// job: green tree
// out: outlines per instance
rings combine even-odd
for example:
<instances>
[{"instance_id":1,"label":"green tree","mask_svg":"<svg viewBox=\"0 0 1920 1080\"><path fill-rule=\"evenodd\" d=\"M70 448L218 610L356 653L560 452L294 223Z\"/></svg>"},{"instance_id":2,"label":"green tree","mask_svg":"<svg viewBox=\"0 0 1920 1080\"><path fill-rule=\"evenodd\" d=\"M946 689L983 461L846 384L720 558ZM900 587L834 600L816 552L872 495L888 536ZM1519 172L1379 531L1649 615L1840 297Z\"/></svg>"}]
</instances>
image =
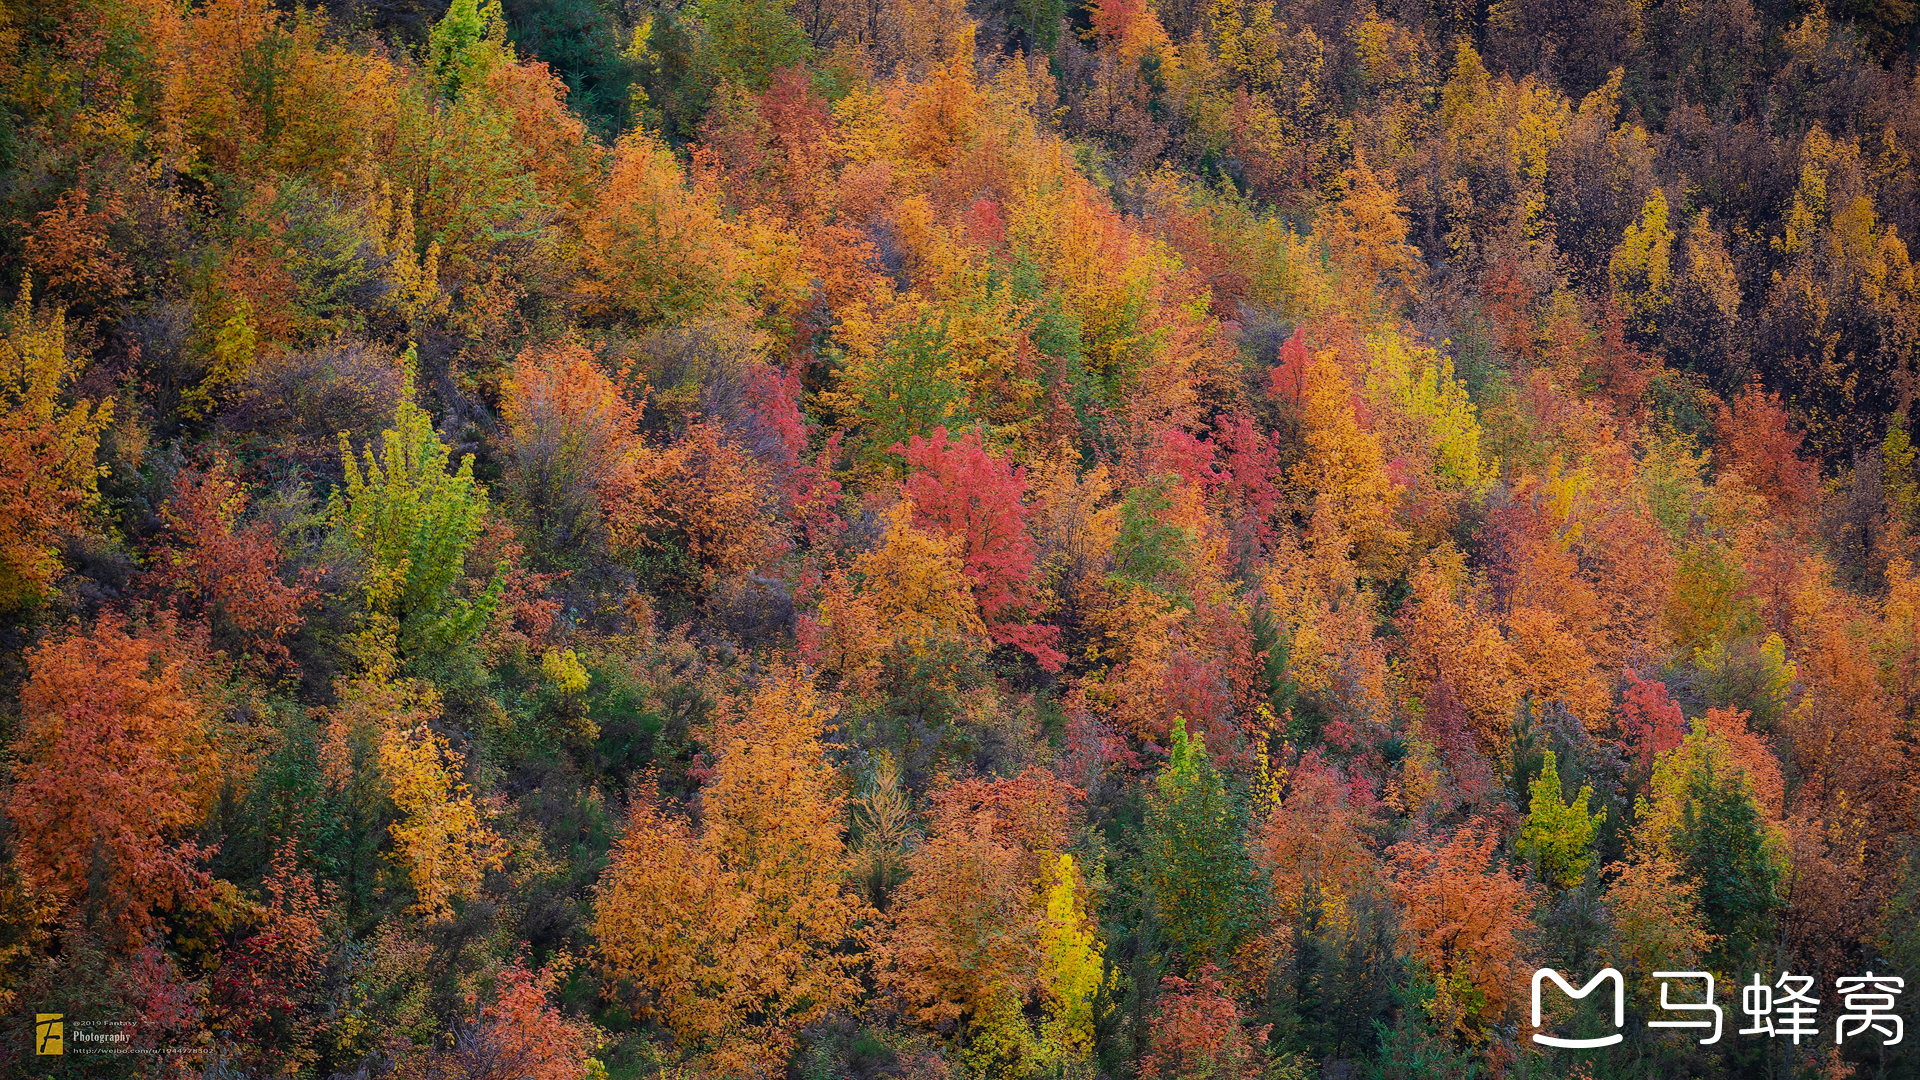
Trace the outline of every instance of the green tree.
<instances>
[{"instance_id":1,"label":"green tree","mask_svg":"<svg viewBox=\"0 0 1920 1080\"><path fill-rule=\"evenodd\" d=\"M1163 474L1131 489L1123 501L1120 510L1120 527L1114 546L1115 573L1117 577L1154 588L1181 568L1194 538L1185 529L1162 521L1160 515L1173 507L1172 490L1179 478L1172 474Z\"/></svg>"},{"instance_id":2,"label":"green tree","mask_svg":"<svg viewBox=\"0 0 1920 1080\"><path fill-rule=\"evenodd\" d=\"M628 123L632 91L640 57L629 54L623 43L628 34L615 6L594 0L503 0L510 36L519 54L543 60L566 85L566 101L604 143L613 143ZM632 32L644 52L649 28L643 24Z\"/></svg>"},{"instance_id":3,"label":"green tree","mask_svg":"<svg viewBox=\"0 0 1920 1080\"><path fill-rule=\"evenodd\" d=\"M1562 801L1562 786L1555 753L1548 749L1541 773L1531 783L1529 813L1516 844L1517 851L1533 865L1539 880L1556 888L1571 888L1581 881L1592 858L1589 847L1602 815L1588 811L1593 789L1584 784L1571 804Z\"/></svg>"},{"instance_id":4,"label":"green tree","mask_svg":"<svg viewBox=\"0 0 1920 1080\"><path fill-rule=\"evenodd\" d=\"M887 349L871 378L861 379L855 391L856 411L862 422L863 443L874 453L885 453L887 448L931 431L936 425L959 429L967 419L967 389L953 378L950 370L953 360L945 320L924 319L902 328Z\"/></svg>"},{"instance_id":5,"label":"green tree","mask_svg":"<svg viewBox=\"0 0 1920 1080\"><path fill-rule=\"evenodd\" d=\"M1892 526L1901 537L1920 523L1920 471L1915 468L1916 453L1902 419L1897 415L1890 418L1888 429L1882 443L1882 458L1883 494Z\"/></svg>"},{"instance_id":6,"label":"green tree","mask_svg":"<svg viewBox=\"0 0 1920 1080\"><path fill-rule=\"evenodd\" d=\"M704 32L702 42L705 65L719 81L742 83L756 90L764 90L773 71L805 65L813 50L800 23L787 11L792 0L701 0L697 5L697 16Z\"/></svg>"},{"instance_id":7,"label":"green tree","mask_svg":"<svg viewBox=\"0 0 1920 1080\"><path fill-rule=\"evenodd\" d=\"M1674 847L1688 873L1700 882L1700 902L1710 930L1723 939L1722 956L1737 960L1767 939L1774 910L1778 906L1781 868L1768 846L1764 821L1746 781L1735 771L1717 768L1712 757L1700 759L1687 778L1687 800L1682 809Z\"/></svg>"},{"instance_id":8,"label":"green tree","mask_svg":"<svg viewBox=\"0 0 1920 1080\"><path fill-rule=\"evenodd\" d=\"M1901 878L1892 897L1886 905L1874 943L1886 959L1890 971L1920 971L1920 843L1910 843L1903 864ZM1908 1037L1891 1062L1907 1064L1911 1075L1920 1075L1920 1042Z\"/></svg>"},{"instance_id":9,"label":"green tree","mask_svg":"<svg viewBox=\"0 0 1920 1080\"><path fill-rule=\"evenodd\" d=\"M1070 6L1062 0L997 0L988 8L1005 21L1012 46L1028 53L1051 53L1059 46L1061 25Z\"/></svg>"},{"instance_id":10,"label":"green tree","mask_svg":"<svg viewBox=\"0 0 1920 1080\"><path fill-rule=\"evenodd\" d=\"M329 497L332 526L361 561L367 620L365 660L378 667L382 656L401 662L447 653L468 638L490 617L503 584L498 576L476 597L457 596L468 552L483 526L488 510L487 492L473 478L471 457L463 458L456 471L449 472L450 449L437 437L428 414L413 401L413 349L405 357L406 376L393 427L383 432L377 453L370 444L358 461L344 432L340 437L346 483Z\"/></svg>"},{"instance_id":11,"label":"green tree","mask_svg":"<svg viewBox=\"0 0 1920 1080\"><path fill-rule=\"evenodd\" d=\"M476 68L490 58L484 45L493 45L491 53L497 56L505 40L506 26L498 0L453 0L446 13L430 33L428 52L428 68L434 81L449 98L457 97L462 85L475 83Z\"/></svg>"},{"instance_id":12,"label":"green tree","mask_svg":"<svg viewBox=\"0 0 1920 1080\"><path fill-rule=\"evenodd\" d=\"M1171 758L1156 780L1156 791L1151 795L1143 841L1143 896L1150 914L1169 943L1186 956L1190 965L1227 959L1251 929L1253 900L1258 883L1245 840L1244 809L1228 790L1223 776L1211 761L1201 735L1187 736L1184 718L1176 717L1171 729Z\"/></svg>"},{"instance_id":13,"label":"green tree","mask_svg":"<svg viewBox=\"0 0 1920 1080\"><path fill-rule=\"evenodd\" d=\"M212 360L205 378L199 385L184 391L182 413L196 420L205 419L213 412L215 401L224 390L242 380L254 364L259 339L252 322L253 312L245 296L236 296L232 303L232 311L215 333L212 351Z\"/></svg>"}]
</instances>

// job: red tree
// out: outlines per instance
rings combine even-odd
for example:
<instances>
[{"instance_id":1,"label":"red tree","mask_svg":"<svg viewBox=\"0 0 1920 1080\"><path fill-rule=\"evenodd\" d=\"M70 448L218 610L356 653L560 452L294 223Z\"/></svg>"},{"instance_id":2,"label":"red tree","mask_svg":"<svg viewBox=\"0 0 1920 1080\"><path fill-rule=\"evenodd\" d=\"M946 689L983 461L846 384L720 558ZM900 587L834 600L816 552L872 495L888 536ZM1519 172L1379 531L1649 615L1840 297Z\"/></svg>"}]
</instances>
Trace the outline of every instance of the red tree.
<instances>
[{"instance_id":1,"label":"red tree","mask_svg":"<svg viewBox=\"0 0 1920 1080\"><path fill-rule=\"evenodd\" d=\"M1777 395L1768 392L1755 380L1729 406L1721 405L1715 424L1715 462L1723 475L1735 474L1768 499L1771 506L1789 512L1805 504L1816 493L1818 477L1814 465L1798 456L1802 436L1789 428L1789 417Z\"/></svg>"},{"instance_id":2,"label":"red tree","mask_svg":"<svg viewBox=\"0 0 1920 1080\"><path fill-rule=\"evenodd\" d=\"M154 910L173 910L200 898L210 881L197 864L211 851L184 838L211 804L219 782L219 763L205 732L200 707L187 692L189 649L165 622L150 636L130 636L121 617L104 615L91 633L70 633L29 653L19 734L12 747L16 764L5 808L16 830L17 857L36 882L71 903L93 894L113 901L119 929L135 940L152 926Z\"/></svg>"},{"instance_id":3,"label":"red tree","mask_svg":"<svg viewBox=\"0 0 1920 1080\"><path fill-rule=\"evenodd\" d=\"M568 1015L552 1003L551 998L574 963L565 953L543 968L533 971L518 959L500 974L496 999L483 1010L464 1064L490 1066L486 1071L475 1070L466 1074L517 1080L581 1080L594 1074L591 1058L601 1039L591 1023Z\"/></svg>"},{"instance_id":4,"label":"red tree","mask_svg":"<svg viewBox=\"0 0 1920 1080\"><path fill-rule=\"evenodd\" d=\"M1225 478L1216 465L1217 448L1211 440L1196 436L1176 426L1161 432L1159 448L1153 454L1155 468L1157 472L1178 474L1187 484L1207 493Z\"/></svg>"},{"instance_id":5,"label":"red tree","mask_svg":"<svg viewBox=\"0 0 1920 1080\"><path fill-rule=\"evenodd\" d=\"M835 511L842 485L831 477L831 470L843 433L835 432L812 465L805 462L808 439L807 424L799 405L802 390L799 370L764 364L751 369L746 389L759 425L773 437L774 444L761 455L774 460L777 474L782 478L784 499L805 529L810 543L840 525Z\"/></svg>"},{"instance_id":6,"label":"red tree","mask_svg":"<svg viewBox=\"0 0 1920 1080\"><path fill-rule=\"evenodd\" d=\"M1681 744L1687 733L1687 725L1678 706L1670 697L1664 682L1643 680L1630 670L1626 672L1627 683L1620 711L1620 725L1623 737L1629 748L1635 751L1642 768L1649 768L1655 755Z\"/></svg>"},{"instance_id":7,"label":"red tree","mask_svg":"<svg viewBox=\"0 0 1920 1080\"><path fill-rule=\"evenodd\" d=\"M1433 747L1448 771L1451 781L1449 788L1455 802L1478 806L1496 793L1491 766L1478 747L1472 723L1448 680L1443 677L1432 682L1425 696L1425 712L1421 725L1422 734Z\"/></svg>"},{"instance_id":8,"label":"red tree","mask_svg":"<svg viewBox=\"0 0 1920 1080\"><path fill-rule=\"evenodd\" d=\"M903 488L915 505L914 526L935 529L965 542L963 569L994 641L1028 651L1047 671L1058 671L1065 658L1057 649L1059 627L1028 624L1038 606L1032 574L1039 547L1026 528L1028 509L1022 500L1026 487L1026 470L985 451L978 432L970 432L951 442L944 427L935 427L931 438L911 437L909 446L894 445L892 452L903 455L913 470Z\"/></svg>"},{"instance_id":9,"label":"red tree","mask_svg":"<svg viewBox=\"0 0 1920 1080\"><path fill-rule=\"evenodd\" d=\"M1274 399L1297 409L1304 401L1306 390L1306 372L1309 358L1302 329L1297 329L1279 350L1277 366L1270 373L1270 394Z\"/></svg>"},{"instance_id":10,"label":"red tree","mask_svg":"<svg viewBox=\"0 0 1920 1080\"><path fill-rule=\"evenodd\" d=\"M1259 1050L1267 1041L1270 1025L1247 1030L1238 1006L1219 980L1213 965L1204 965L1191 981L1174 976L1163 977L1157 1013L1153 1020L1149 1053L1141 1065L1141 1076L1147 1080L1184 1077L1214 1077L1223 1080L1251 1080L1264 1074L1264 1056Z\"/></svg>"},{"instance_id":11,"label":"red tree","mask_svg":"<svg viewBox=\"0 0 1920 1080\"><path fill-rule=\"evenodd\" d=\"M976 245L991 248L998 247L1004 240L1006 228L999 206L993 199L983 196L975 201L965 215L964 222L968 238Z\"/></svg>"},{"instance_id":12,"label":"red tree","mask_svg":"<svg viewBox=\"0 0 1920 1080\"><path fill-rule=\"evenodd\" d=\"M314 1061L313 1044L322 1027L310 1013L317 1004L326 966L326 925L332 915L312 875L299 869L290 843L274 857L272 871L262 884L270 899L255 930L234 945L211 980L209 998L215 1023L240 1039L243 1061L250 1067L273 1073L292 1072Z\"/></svg>"},{"instance_id":13,"label":"red tree","mask_svg":"<svg viewBox=\"0 0 1920 1080\"><path fill-rule=\"evenodd\" d=\"M1278 434L1262 436L1253 420L1244 415L1237 414L1224 418L1219 429L1218 443L1224 448L1224 462L1226 467L1225 490L1245 511L1263 546L1270 544L1273 538L1271 519L1275 510L1285 500L1282 488L1283 470L1279 462L1280 447Z\"/></svg>"},{"instance_id":14,"label":"red tree","mask_svg":"<svg viewBox=\"0 0 1920 1080\"><path fill-rule=\"evenodd\" d=\"M303 583L289 585L281 578L281 548L267 523L241 521L250 499L244 486L233 477L225 456L216 456L204 470L185 468L176 475L171 498L160 510L169 538L155 559L154 573L163 590L220 626L230 626L241 634L249 650L270 660L285 661L288 652L281 641L304 621L300 610L315 599L315 592Z\"/></svg>"}]
</instances>

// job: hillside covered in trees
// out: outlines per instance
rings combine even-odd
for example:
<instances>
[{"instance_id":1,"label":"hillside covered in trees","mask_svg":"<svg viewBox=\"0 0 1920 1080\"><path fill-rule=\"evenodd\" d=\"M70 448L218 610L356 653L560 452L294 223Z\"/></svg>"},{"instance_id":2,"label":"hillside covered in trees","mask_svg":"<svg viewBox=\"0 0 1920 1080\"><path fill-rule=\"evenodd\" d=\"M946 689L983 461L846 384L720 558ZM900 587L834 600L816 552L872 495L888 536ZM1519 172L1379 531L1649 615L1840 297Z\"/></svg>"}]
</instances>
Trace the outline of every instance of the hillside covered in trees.
<instances>
[{"instance_id":1,"label":"hillside covered in trees","mask_svg":"<svg viewBox=\"0 0 1920 1080\"><path fill-rule=\"evenodd\" d=\"M4 0L0 48L0 1071L18 1076L920 1080L1920 1077L1920 413L1920 284L1907 243L1920 229L1920 14L1911 0L1491 0L452 0L205 0ZM1841 977L1903 975L1904 1042L1843 1028ZM1663 1030L1659 971L1713 972L1726 1034ZM1810 976L1816 1037L1740 1033L1743 1003ZM1600 994L1529 1015L1536 967L1582 982L1607 965L1625 973L1625 1028ZM126 1054L89 1053L85 1025L124 1024ZM1577 1053L1533 1041L1546 1030L1623 1042ZM43 1013L65 1018L65 1054L48 1054Z\"/></svg>"}]
</instances>

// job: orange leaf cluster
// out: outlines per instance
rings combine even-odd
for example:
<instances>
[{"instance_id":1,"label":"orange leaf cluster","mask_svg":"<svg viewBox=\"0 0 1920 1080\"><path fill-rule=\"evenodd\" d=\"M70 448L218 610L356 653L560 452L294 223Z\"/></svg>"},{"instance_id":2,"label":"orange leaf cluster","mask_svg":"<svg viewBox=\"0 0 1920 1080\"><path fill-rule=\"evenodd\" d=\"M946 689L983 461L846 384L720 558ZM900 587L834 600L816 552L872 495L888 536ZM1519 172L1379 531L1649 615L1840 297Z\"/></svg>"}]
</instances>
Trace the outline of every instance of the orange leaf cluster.
<instances>
[{"instance_id":1,"label":"orange leaf cluster","mask_svg":"<svg viewBox=\"0 0 1920 1080\"><path fill-rule=\"evenodd\" d=\"M212 850L188 838L211 806L223 769L203 707L186 688L202 669L194 647L168 620L131 634L124 619L108 614L89 631L70 630L30 653L21 725L12 747L17 763L5 810L17 830L21 865L42 886L74 905L95 898L123 933L137 938L154 925L158 914L190 906L206 893L211 881L200 865Z\"/></svg>"}]
</instances>

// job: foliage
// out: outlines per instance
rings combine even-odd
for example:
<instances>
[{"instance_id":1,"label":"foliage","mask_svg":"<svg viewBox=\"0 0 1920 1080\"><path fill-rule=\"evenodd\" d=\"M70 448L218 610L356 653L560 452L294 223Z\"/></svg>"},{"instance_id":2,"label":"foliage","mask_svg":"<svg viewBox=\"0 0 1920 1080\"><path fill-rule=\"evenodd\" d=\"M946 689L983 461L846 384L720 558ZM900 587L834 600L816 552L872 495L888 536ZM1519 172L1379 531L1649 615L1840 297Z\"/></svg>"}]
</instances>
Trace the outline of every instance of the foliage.
<instances>
[{"instance_id":1,"label":"foliage","mask_svg":"<svg viewBox=\"0 0 1920 1080\"><path fill-rule=\"evenodd\" d=\"M265 521L241 522L250 498L225 457L216 457L205 471L182 469L175 477L171 499L160 509L168 534L153 571L157 585L215 623L239 631L249 649L270 658L286 658L283 639L299 629L303 620L302 609L315 599L314 589L302 581L291 585L283 580L281 548Z\"/></svg>"},{"instance_id":2,"label":"foliage","mask_svg":"<svg viewBox=\"0 0 1920 1080\"><path fill-rule=\"evenodd\" d=\"M1147 1056L1141 1065L1142 1077L1217 1078L1237 1080L1265 1076L1260 1048L1268 1038L1267 1026L1247 1030L1239 1008L1220 981L1215 967L1202 965L1191 982L1178 976L1166 975L1161 984L1162 1003L1155 1019Z\"/></svg>"},{"instance_id":3,"label":"foliage","mask_svg":"<svg viewBox=\"0 0 1920 1080\"><path fill-rule=\"evenodd\" d=\"M191 646L168 621L134 636L123 619L108 615L85 633L77 627L35 650L29 657L29 679L22 695L23 719L12 748L17 762L5 809L20 837L17 857L38 882L66 904L92 911L111 931L136 941L152 927L157 912L177 912L206 898L212 883L199 864L211 850L189 838L212 805L223 769L205 706L188 693L198 663Z\"/></svg>"},{"instance_id":4,"label":"foliage","mask_svg":"<svg viewBox=\"0 0 1920 1080\"><path fill-rule=\"evenodd\" d=\"M1131 490L1120 506L1119 531L1112 544L1115 568L1120 578L1150 586L1157 585L1180 569L1182 556L1190 542L1189 534L1178 525L1162 520L1161 515L1173 508L1171 489L1178 477L1168 474Z\"/></svg>"},{"instance_id":5,"label":"foliage","mask_svg":"<svg viewBox=\"0 0 1920 1080\"><path fill-rule=\"evenodd\" d=\"M1657 764L1648 797L1635 806L1642 823L1638 834L1653 852L1671 858L1699 884L1700 910L1707 926L1730 956L1738 956L1764 941L1780 899L1779 888L1788 868L1785 839L1768 821L1766 807L1777 806L1781 784L1778 767L1764 747L1755 745L1742 720L1730 717L1737 730L1697 720L1686 740Z\"/></svg>"},{"instance_id":6,"label":"foliage","mask_svg":"<svg viewBox=\"0 0 1920 1080\"><path fill-rule=\"evenodd\" d=\"M42 596L60 569L52 549L60 533L79 528L96 499L98 470L95 462L101 434L112 417L112 405L81 398L69 404L66 398L85 366L86 353L69 347L64 312L57 308L35 312L29 280L25 280L7 323L6 337L0 343L0 472L0 592L0 606L15 608L31 604Z\"/></svg>"},{"instance_id":7,"label":"foliage","mask_svg":"<svg viewBox=\"0 0 1920 1080\"><path fill-rule=\"evenodd\" d=\"M734 81L760 88L774 71L803 64L812 50L802 28L789 12L790 0L703 0L697 9L706 66L716 81Z\"/></svg>"},{"instance_id":8,"label":"foliage","mask_svg":"<svg viewBox=\"0 0 1920 1080\"><path fill-rule=\"evenodd\" d=\"M526 521L531 534L556 553L612 542L613 533L630 527L627 520L636 499L642 450L638 414L585 348L574 345L548 351L522 353L508 375L503 412L510 434L514 471L508 486L517 513Z\"/></svg>"},{"instance_id":9,"label":"foliage","mask_svg":"<svg viewBox=\"0 0 1920 1080\"><path fill-rule=\"evenodd\" d=\"M914 435L906 448L896 447L914 469L905 482L904 493L912 502L916 526L933 525L946 534L965 543L963 568L989 632L998 642L1014 644L1033 655L1043 668L1056 672L1065 658L1049 643L1059 636L1055 628L1030 626L1015 621L1038 614L1032 579L1038 547L1026 529L1025 470L986 454L977 431L949 444L946 429L937 426L927 440Z\"/></svg>"},{"instance_id":10,"label":"foliage","mask_svg":"<svg viewBox=\"0 0 1920 1080\"><path fill-rule=\"evenodd\" d=\"M498 579L477 597L457 595L468 551L478 535L488 507L487 493L474 479L471 458L462 461L457 471L448 472L450 450L435 432L425 411L413 402L410 384L396 411L393 426L382 433L378 456L370 446L358 462L344 436L340 446L347 482L331 496L329 511L334 527L360 559L370 649L393 649L398 660L413 661L457 647L489 618L500 587Z\"/></svg>"},{"instance_id":11,"label":"foliage","mask_svg":"<svg viewBox=\"0 0 1920 1080\"><path fill-rule=\"evenodd\" d=\"M1516 852L1530 861L1541 880L1557 888L1571 888L1581 881L1592 858L1589 848L1602 815L1588 812L1593 788L1584 785L1571 802L1565 802L1555 754L1548 749L1540 772L1530 783L1530 805L1527 818L1516 841Z\"/></svg>"},{"instance_id":12,"label":"foliage","mask_svg":"<svg viewBox=\"0 0 1920 1080\"><path fill-rule=\"evenodd\" d=\"M876 666L888 652L897 650L915 658L934 657L947 643L965 643L983 638L986 630L959 552L963 541L929 534L913 526L912 504L903 501L886 514L887 529L878 546L858 556L848 576L831 582L821 604L821 626L831 659L845 677L858 683L872 678Z\"/></svg>"},{"instance_id":13,"label":"foliage","mask_svg":"<svg viewBox=\"0 0 1920 1080\"><path fill-rule=\"evenodd\" d=\"M217 1025L236 1035L244 1048L243 1059L258 1067L294 1070L309 1065L317 1057L319 1037L327 1026L320 1017L330 933L337 932L333 910L311 872L300 870L291 848L281 848L263 885L268 901L257 926L230 949L210 981L209 994Z\"/></svg>"},{"instance_id":14,"label":"foliage","mask_svg":"<svg viewBox=\"0 0 1920 1080\"><path fill-rule=\"evenodd\" d=\"M549 1000L573 966L573 958L563 954L536 971L517 961L500 974L497 996L481 1010L474 1041L480 1045L471 1053L474 1058L504 1072L531 1080L583 1080L604 1075L604 1068L593 1055L601 1047L602 1037L591 1023L566 1015Z\"/></svg>"},{"instance_id":15,"label":"foliage","mask_svg":"<svg viewBox=\"0 0 1920 1080\"><path fill-rule=\"evenodd\" d=\"M1473 1034L1515 1011L1531 966L1525 962L1523 931L1532 896L1529 887L1497 865L1493 857L1499 834L1470 822L1447 841L1430 848L1414 841L1404 841L1389 850L1394 863L1391 886L1403 912L1401 931L1415 957L1433 973L1437 994L1428 1008L1443 1030Z\"/></svg>"},{"instance_id":16,"label":"foliage","mask_svg":"<svg viewBox=\"0 0 1920 1080\"><path fill-rule=\"evenodd\" d=\"M1256 875L1245 845L1244 809L1230 793L1201 736L1187 736L1184 718L1176 717L1171 732L1168 762L1157 777L1143 836L1142 891L1153 917L1170 945L1195 965L1230 958L1251 927L1250 908Z\"/></svg>"},{"instance_id":17,"label":"foliage","mask_svg":"<svg viewBox=\"0 0 1920 1080\"><path fill-rule=\"evenodd\" d=\"M497 46L503 42L505 26L498 0L454 0L443 17L434 27L428 41L428 70L448 98L457 97L463 85L479 81L475 77L481 64L481 50L488 45Z\"/></svg>"},{"instance_id":18,"label":"foliage","mask_svg":"<svg viewBox=\"0 0 1920 1080\"><path fill-rule=\"evenodd\" d=\"M575 284L591 316L645 326L670 318L695 314L724 302L739 282L741 256L710 192L688 188L683 171L668 148L643 131L626 135L613 149L612 172L580 224L580 254L585 272Z\"/></svg>"},{"instance_id":19,"label":"foliage","mask_svg":"<svg viewBox=\"0 0 1920 1080\"><path fill-rule=\"evenodd\" d=\"M0 11L0 266L17 283L0 336L0 807L0 1071L13 1071L35 1009L137 1020L136 1048L191 1074L450 1076L1498 1076L1536 1073L1523 997L1531 967L1846 972L1911 960L1920 777L1920 485L1913 448L1920 85L1910 78L1914 4L1288 5L1046 0L470 0L36 4ZM1756 1045L1638 1034L1615 1072L1745 1076ZM1898 1074L1914 1055L1849 1037L1817 1071ZM1571 1032L1601 1020L1590 1003L1549 1021Z\"/></svg>"},{"instance_id":20,"label":"foliage","mask_svg":"<svg viewBox=\"0 0 1920 1080\"><path fill-rule=\"evenodd\" d=\"M1047 888L1041 939L1042 961L1039 975L1048 1003L1048 1016L1042 1032L1047 1041L1073 1057L1085 1057L1093 1048L1096 1014L1095 998L1107 987L1105 968L1080 890L1072 855L1061 854L1052 874L1052 882Z\"/></svg>"},{"instance_id":21,"label":"foliage","mask_svg":"<svg viewBox=\"0 0 1920 1080\"><path fill-rule=\"evenodd\" d=\"M1653 851L1628 864L1615 864L1608 868L1613 878L1604 896L1614 916L1614 941L1612 959L1621 971L1651 972L1666 964L1699 964L1717 939L1707 931L1700 905L1699 886L1669 856Z\"/></svg>"},{"instance_id":22,"label":"foliage","mask_svg":"<svg viewBox=\"0 0 1920 1080\"><path fill-rule=\"evenodd\" d=\"M407 731L393 726L380 735L377 762L402 819L389 827L394 840L394 858L404 867L415 896L415 909L430 921L444 921L453 915L452 901L471 899L477 893L483 872L500 866L499 838L482 823L481 812L465 784L458 781L466 761L444 739L423 725Z\"/></svg>"},{"instance_id":23,"label":"foliage","mask_svg":"<svg viewBox=\"0 0 1920 1080\"><path fill-rule=\"evenodd\" d=\"M1086 964L1084 927L1072 921L1062 926L1049 915L1048 875L1058 872L1073 790L1037 769L1009 779L961 781L934 792L927 838L907 857L907 877L888 908L883 984L899 996L917 1022L932 1027L963 1019L985 1029L1016 1022L1021 1043L1031 1040L1019 1013L1030 998L1047 998L1067 1018L1082 1006Z\"/></svg>"},{"instance_id":24,"label":"foliage","mask_svg":"<svg viewBox=\"0 0 1920 1080\"><path fill-rule=\"evenodd\" d=\"M1620 726L1628 744L1637 752L1642 767L1650 767L1656 756L1677 746L1688 732L1680 707L1670 698L1665 683L1644 681L1629 670L1620 711Z\"/></svg>"},{"instance_id":25,"label":"foliage","mask_svg":"<svg viewBox=\"0 0 1920 1080\"><path fill-rule=\"evenodd\" d=\"M707 1049L739 1068L781 1059L800 1028L851 998L856 988L843 947L864 907L841 888L847 861L839 820L841 802L820 742L825 714L810 685L789 673L770 680L719 736L719 774L704 801L703 827L697 836L686 824L642 804L616 845L600 888L594 927L600 970L624 997L671 1028L684 1046Z\"/></svg>"},{"instance_id":26,"label":"foliage","mask_svg":"<svg viewBox=\"0 0 1920 1080\"><path fill-rule=\"evenodd\" d=\"M1669 225L1669 205L1663 192L1656 188L1648 197L1640 220L1628 227L1609 264L1608 270L1616 296L1623 298L1635 323L1634 330L1649 336L1657 334L1661 318L1672 302L1673 276L1672 246L1674 235Z\"/></svg>"}]
</instances>

